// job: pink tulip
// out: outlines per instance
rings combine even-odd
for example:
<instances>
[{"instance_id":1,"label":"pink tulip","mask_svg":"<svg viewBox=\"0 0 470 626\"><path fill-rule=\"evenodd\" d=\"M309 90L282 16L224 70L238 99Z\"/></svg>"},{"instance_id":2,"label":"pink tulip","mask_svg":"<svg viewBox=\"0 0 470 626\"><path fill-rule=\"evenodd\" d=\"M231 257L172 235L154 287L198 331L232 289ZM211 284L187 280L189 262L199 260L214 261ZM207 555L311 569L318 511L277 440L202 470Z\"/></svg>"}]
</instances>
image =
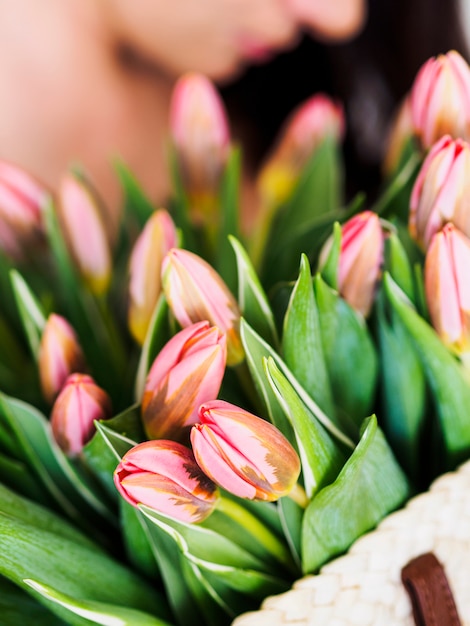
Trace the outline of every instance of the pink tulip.
<instances>
[{"instance_id":1,"label":"pink tulip","mask_svg":"<svg viewBox=\"0 0 470 626\"><path fill-rule=\"evenodd\" d=\"M411 235L424 250L428 247L433 236L446 222L451 222L467 235L470 235L470 144L460 139L452 140L449 136L445 136L433 146L424 162L413 187L410 203L409 230Z\"/></svg>"},{"instance_id":2,"label":"pink tulip","mask_svg":"<svg viewBox=\"0 0 470 626\"><path fill-rule=\"evenodd\" d=\"M94 421L108 419L111 415L111 402L107 393L96 384L90 376L83 374L72 374L67 379L53 406L51 416L51 426L54 437L60 448L71 457L78 455L82 450L84 445L91 439L95 431Z\"/></svg>"},{"instance_id":3,"label":"pink tulip","mask_svg":"<svg viewBox=\"0 0 470 626\"><path fill-rule=\"evenodd\" d=\"M227 119L222 101L211 82L204 75L192 73L181 77L174 88L170 110L170 126L183 181L185 188L189 195L199 197L216 193L228 158L230 143L230 137Z\"/></svg>"},{"instance_id":4,"label":"pink tulip","mask_svg":"<svg viewBox=\"0 0 470 626\"><path fill-rule=\"evenodd\" d=\"M5 161L0 161L0 248L9 256L15 260L21 260L27 252L27 248L41 239L43 233L42 212L48 197L46 190L30 175L18 167Z\"/></svg>"},{"instance_id":5,"label":"pink tulip","mask_svg":"<svg viewBox=\"0 0 470 626\"><path fill-rule=\"evenodd\" d=\"M216 486L199 468L191 451L177 442L165 440L145 441L132 448L124 455L114 473L114 482L119 492L126 501L136 507L140 504L147 506L162 514L186 523L193 523L202 521L212 513L218 501L218 491Z\"/></svg>"},{"instance_id":6,"label":"pink tulip","mask_svg":"<svg viewBox=\"0 0 470 626\"><path fill-rule=\"evenodd\" d=\"M341 141L344 134L345 123L342 106L323 94L316 94L299 106L292 114L287 121L272 152L261 169L258 179L258 189L264 203L278 205L288 198L308 161L321 143L327 137L331 137L337 142Z\"/></svg>"},{"instance_id":7,"label":"pink tulip","mask_svg":"<svg viewBox=\"0 0 470 626\"><path fill-rule=\"evenodd\" d=\"M88 184L71 175L67 175L63 179L60 186L58 212L65 238L79 272L91 291L96 294L101 294L107 290L111 276L111 252L106 230L103 212L96 194Z\"/></svg>"},{"instance_id":8,"label":"pink tulip","mask_svg":"<svg viewBox=\"0 0 470 626\"><path fill-rule=\"evenodd\" d=\"M446 345L458 353L468 352L470 345L470 283L468 277L468 271L470 267L470 240L453 225L449 223L445 225L442 231L435 234L427 252L424 271L425 281L425 290L431 321L436 331Z\"/></svg>"},{"instance_id":9,"label":"pink tulip","mask_svg":"<svg viewBox=\"0 0 470 626\"><path fill-rule=\"evenodd\" d=\"M75 331L66 319L56 314L51 314L48 319L42 335L39 351L39 372L42 391L45 398L51 404L62 388L68 376L75 372L82 372L85 367L85 359Z\"/></svg>"},{"instance_id":10,"label":"pink tulip","mask_svg":"<svg viewBox=\"0 0 470 626\"><path fill-rule=\"evenodd\" d=\"M142 401L142 417L147 436L152 439L167 438L178 438L197 420L199 404L217 397L225 371L226 353L226 337L215 327L210 327L208 322L203 321L189 326L178 333L166 344L153 363L147 378Z\"/></svg>"},{"instance_id":11,"label":"pink tulip","mask_svg":"<svg viewBox=\"0 0 470 626\"><path fill-rule=\"evenodd\" d=\"M202 469L214 482L230 492L242 498L273 501L289 493L296 483L300 472L300 463L297 453L278 429L268 422L236 406L221 400L216 400L202 405L199 410L200 423L193 426L191 433L191 441L196 461Z\"/></svg>"},{"instance_id":12,"label":"pink tulip","mask_svg":"<svg viewBox=\"0 0 470 626\"><path fill-rule=\"evenodd\" d=\"M369 314L373 304L377 285L382 269L384 249L384 235L378 215L370 211L363 211L346 222L342 227L342 232L338 274L338 286L340 295L358 312L366 318ZM332 238L325 245L320 255L320 265L324 264L331 248Z\"/></svg>"},{"instance_id":13,"label":"pink tulip","mask_svg":"<svg viewBox=\"0 0 470 626\"><path fill-rule=\"evenodd\" d=\"M139 343L143 344L151 318L161 292L161 269L163 258L169 250L177 245L177 236L175 226L168 212L162 209L154 212L147 222L142 232L138 238L131 253L130 264L129 302L128 319L130 331Z\"/></svg>"},{"instance_id":14,"label":"pink tulip","mask_svg":"<svg viewBox=\"0 0 470 626\"><path fill-rule=\"evenodd\" d=\"M428 148L447 133L455 138L460 137L470 141L470 69L466 61L455 51L451 51L446 54L428 60L419 71L412 87L411 96L412 119L415 132L424 148Z\"/></svg>"},{"instance_id":15,"label":"pink tulip","mask_svg":"<svg viewBox=\"0 0 470 626\"><path fill-rule=\"evenodd\" d=\"M174 248L167 255L162 263L163 290L174 316L183 328L197 322L207 320L211 325L216 326L227 336L227 365L236 365L244 359L244 353L240 338L239 331L240 314L237 303L230 291L219 275L208 263L198 256L186 250Z\"/></svg>"}]
</instances>

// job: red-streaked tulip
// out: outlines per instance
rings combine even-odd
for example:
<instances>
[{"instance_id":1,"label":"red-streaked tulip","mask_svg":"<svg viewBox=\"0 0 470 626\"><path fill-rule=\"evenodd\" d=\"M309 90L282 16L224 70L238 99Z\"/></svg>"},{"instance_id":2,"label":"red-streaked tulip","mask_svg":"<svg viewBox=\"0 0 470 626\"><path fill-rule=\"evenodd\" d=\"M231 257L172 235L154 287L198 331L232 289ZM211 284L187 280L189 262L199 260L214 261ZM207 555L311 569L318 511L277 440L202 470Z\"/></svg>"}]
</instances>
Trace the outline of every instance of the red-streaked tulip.
<instances>
[{"instance_id":1,"label":"red-streaked tulip","mask_svg":"<svg viewBox=\"0 0 470 626\"><path fill-rule=\"evenodd\" d=\"M211 325L216 326L227 335L227 365L236 365L244 359L244 353L239 334L240 313L236 300L222 279L208 263L198 256L186 250L175 248L168 253L163 262L162 268L163 278L163 290L174 316L183 328L197 322L207 320Z\"/></svg>"},{"instance_id":2,"label":"red-streaked tulip","mask_svg":"<svg viewBox=\"0 0 470 626\"><path fill-rule=\"evenodd\" d=\"M422 166L414 185L411 196L410 203L409 229L411 235L423 249L427 248L434 234L448 222L455 224L461 231L470 237L470 144L460 139L452 140L450 136L445 136L432 147Z\"/></svg>"},{"instance_id":3,"label":"red-streaked tulip","mask_svg":"<svg viewBox=\"0 0 470 626\"><path fill-rule=\"evenodd\" d=\"M68 455L72 457L80 454L84 446L92 437L95 431L94 421L107 419L111 417L111 401L107 393L95 383L89 375L75 373L68 377L52 408L51 417L51 426L53 435L60 448Z\"/></svg>"},{"instance_id":4,"label":"red-streaked tulip","mask_svg":"<svg viewBox=\"0 0 470 626\"><path fill-rule=\"evenodd\" d=\"M177 245L177 235L175 226L167 210L162 209L154 212L147 222L142 232L135 243L130 257L130 273L128 322L131 333L139 343L143 344L152 315L161 291L161 268L163 259L169 250Z\"/></svg>"},{"instance_id":5,"label":"red-streaked tulip","mask_svg":"<svg viewBox=\"0 0 470 626\"><path fill-rule=\"evenodd\" d=\"M470 267L470 240L450 223L444 226L443 230L435 234L427 252L424 271L425 277L425 292L432 324L444 343L457 353L468 353L470 349L470 283L468 277L468 271Z\"/></svg>"},{"instance_id":6,"label":"red-streaked tulip","mask_svg":"<svg viewBox=\"0 0 470 626\"><path fill-rule=\"evenodd\" d=\"M226 115L222 101L212 83L204 75L193 73L182 76L174 88L170 110L170 127L185 189L195 202L204 201L204 196L214 196L217 192L221 177L228 158L230 143L230 134Z\"/></svg>"},{"instance_id":7,"label":"red-streaked tulip","mask_svg":"<svg viewBox=\"0 0 470 626\"><path fill-rule=\"evenodd\" d=\"M16 260L21 260L25 255L27 247L41 239L43 234L42 211L48 197L48 193L42 185L22 169L6 161L0 160L0 248L9 256Z\"/></svg>"},{"instance_id":8,"label":"red-streaked tulip","mask_svg":"<svg viewBox=\"0 0 470 626\"><path fill-rule=\"evenodd\" d=\"M226 339L216 326L211 327L208 322L204 321L187 327L175 335L164 347L156 358L148 374L142 401L142 417L147 436L152 439L167 438L179 438L198 418L198 409L201 403L217 398L225 371L226 355Z\"/></svg>"},{"instance_id":9,"label":"red-streaked tulip","mask_svg":"<svg viewBox=\"0 0 470 626\"><path fill-rule=\"evenodd\" d=\"M147 506L160 513L186 523L200 522L210 515L216 506L219 494L216 485L204 474L196 463L191 450L176 442L167 440L145 441L132 448L124 455L114 473L114 482L119 492L127 502L136 507L140 504Z\"/></svg>"},{"instance_id":10,"label":"red-streaked tulip","mask_svg":"<svg viewBox=\"0 0 470 626\"><path fill-rule=\"evenodd\" d=\"M322 141L329 136L340 142L343 136L345 124L342 106L323 94L316 94L299 106L287 120L274 148L260 172L257 183L258 188L263 204L278 205L288 198L308 161Z\"/></svg>"},{"instance_id":11,"label":"red-streaked tulip","mask_svg":"<svg viewBox=\"0 0 470 626\"><path fill-rule=\"evenodd\" d=\"M296 484L300 471L300 460L295 450L280 431L270 423L230 403L220 400L202 404L199 411L200 423L193 426L191 433L191 441L196 461L202 469L214 482L230 492L242 498L273 501L288 494Z\"/></svg>"},{"instance_id":12,"label":"red-streaked tulip","mask_svg":"<svg viewBox=\"0 0 470 626\"><path fill-rule=\"evenodd\" d=\"M41 386L44 397L51 404L62 388L69 375L75 372L82 372L85 367L85 359L75 331L66 319L56 314L51 314L46 323L41 339L38 361Z\"/></svg>"},{"instance_id":13,"label":"red-streaked tulip","mask_svg":"<svg viewBox=\"0 0 470 626\"><path fill-rule=\"evenodd\" d=\"M428 148L444 135L448 134L455 138L460 137L470 141L470 67L457 51L451 51L446 54L429 59L422 67L417 75L412 88L411 96L412 119L415 132L424 148Z\"/></svg>"},{"instance_id":14,"label":"red-streaked tulip","mask_svg":"<svg viewBox=\"0 0 470 626\"><path fill-rule=\"evenodd\" d=\"M65 238L79 272L92 292L99 295L107 290L111 276L111 251L106 230L102 208L94 190L84 181L69 174L62 179L59 192L58 214Z\"/></svg>"},{"instance_id":15,"label":"red-streaked tulip","mask_svg":"<svg viewBox=\"0 0 470 626\"><path fill-rule=\"evenodd\" d=\"M384 235L378 215L370 211L363 211L344 223L342 230L340 254L338 269L338 287L340 295L357 311L365 317L369 314L373 304L377 283L380 277L383 262L384 246ZM324 264L333 240L329 239L325 245L320 256L320 265Z\"/></svg>"}]
</instances>

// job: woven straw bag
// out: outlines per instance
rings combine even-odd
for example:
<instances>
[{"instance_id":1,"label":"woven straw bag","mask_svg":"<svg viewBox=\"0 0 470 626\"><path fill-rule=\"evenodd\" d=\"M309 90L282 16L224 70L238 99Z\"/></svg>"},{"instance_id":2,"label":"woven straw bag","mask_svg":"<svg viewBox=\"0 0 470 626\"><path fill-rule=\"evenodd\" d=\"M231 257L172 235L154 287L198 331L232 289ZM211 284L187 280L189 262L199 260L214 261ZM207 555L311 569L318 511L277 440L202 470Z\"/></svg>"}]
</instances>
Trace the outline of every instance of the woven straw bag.
<instances>
[{"instance_id":1,"label":"woven straw bag","mask_svg":"<svg viewBox=\"0 0 470 626\"><path fill-rule=\"evenodd\" d=\"M242 614L234 621L233 626L415 626L411 601L401 580L401 570L411 559L432 551L443 567L456 604L462 626L470 626L470 461L454 472L442 475L432 485L429 491L410 499L405 508L386 517L374 531L365 535L355 542L347 554L324 566L319 575L307 576L296 582L289 592L266 599L259 611ZM448 626L441 622L432 620L434 626Z\"/></svg>"}]
</instances>

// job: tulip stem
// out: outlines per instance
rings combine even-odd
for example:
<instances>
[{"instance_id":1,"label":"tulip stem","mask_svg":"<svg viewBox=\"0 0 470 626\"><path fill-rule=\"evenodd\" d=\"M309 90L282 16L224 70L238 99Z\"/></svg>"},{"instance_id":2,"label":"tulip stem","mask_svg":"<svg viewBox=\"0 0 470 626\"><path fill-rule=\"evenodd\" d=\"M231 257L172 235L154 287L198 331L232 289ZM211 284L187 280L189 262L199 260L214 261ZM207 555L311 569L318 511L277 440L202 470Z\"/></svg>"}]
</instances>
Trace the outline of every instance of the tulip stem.
<instances>
[{"instance_id":1,"label":"tulip stem","mask_svg":"<svg viewBox=\"0 0 470 626\"><path fill-rule=\"evenodd\" d=\"M298 572L292 557L291 553L284 542L254 515L243 506L234 500L221 496L217 506L220 511L228 517L248 530L259 543L277 560L289 569L297 574Z\"/></svg>"},{"instance_id":2,"label":"tulip stem","mask_svg":"<svg viewBox=\"0 0 470 626\"><path fill-rule=\"evenodd\" d=\"M304 509L308 506L309 500L303 487L297 483L286 497L288 497L300 507Z\"/></svg>"}]
</instances>

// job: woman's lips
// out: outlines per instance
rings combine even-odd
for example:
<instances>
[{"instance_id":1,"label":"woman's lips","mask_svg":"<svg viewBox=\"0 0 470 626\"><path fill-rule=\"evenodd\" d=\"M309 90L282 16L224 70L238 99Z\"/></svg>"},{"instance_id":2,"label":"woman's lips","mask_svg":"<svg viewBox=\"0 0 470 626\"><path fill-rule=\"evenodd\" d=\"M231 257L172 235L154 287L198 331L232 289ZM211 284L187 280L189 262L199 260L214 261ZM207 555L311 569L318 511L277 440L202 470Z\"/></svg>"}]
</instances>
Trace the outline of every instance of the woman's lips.
<instances>
[{"instance_id":1,"label":"woman's lips","mask_svg":"<svg viewBox=\"0 0 470 626\"><path fill-rule=\"evenodd\" d=\"M240 35L237 39L237 47L243 57L247 60L258 63L268 62L274 55L274 51L273 47L255 38L245 35Z\"/></svg>"}]
</instances>

